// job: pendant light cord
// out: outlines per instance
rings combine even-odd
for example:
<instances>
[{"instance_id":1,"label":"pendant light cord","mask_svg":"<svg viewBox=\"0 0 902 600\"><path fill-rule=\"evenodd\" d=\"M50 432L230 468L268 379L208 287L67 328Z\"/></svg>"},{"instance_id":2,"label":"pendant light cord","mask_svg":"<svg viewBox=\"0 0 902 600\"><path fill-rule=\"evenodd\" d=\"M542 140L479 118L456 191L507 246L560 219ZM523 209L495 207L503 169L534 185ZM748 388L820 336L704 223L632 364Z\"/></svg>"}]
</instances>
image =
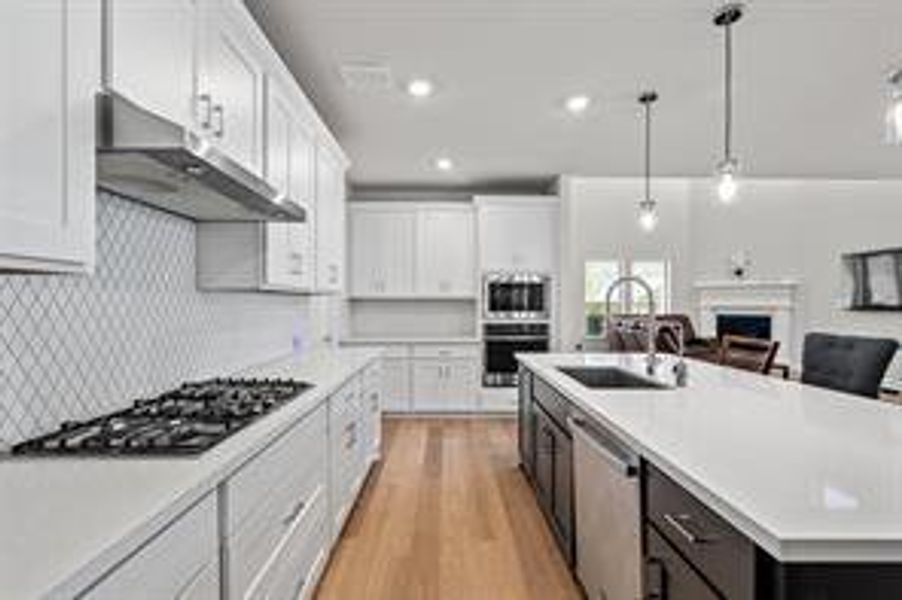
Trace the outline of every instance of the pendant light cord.
<instances>
[{"instance_id":1,"label":"pendant light cord","mask_svg":"<svg viewBox=\"0 0 902 600\"><path fill-rule=\"evenodd\" d=\"M650 188L651 174L651 102L646 102L645 105L645 198L647 202L651 200Z\"/></svg>"},{"instance_id":2,"label":"pendant light cord","mask_svg":"<svg viewBox=\"0 0 902 600\"><path fill-rule=\"evenodd\" d=\"M732 133L733 99L732 80L733 76L732 55L732 25L728 23L725 27L725 87L724 91L725 105L724 142L725 161L730 161L732 158Z\"/></svg>"}]
</instances>

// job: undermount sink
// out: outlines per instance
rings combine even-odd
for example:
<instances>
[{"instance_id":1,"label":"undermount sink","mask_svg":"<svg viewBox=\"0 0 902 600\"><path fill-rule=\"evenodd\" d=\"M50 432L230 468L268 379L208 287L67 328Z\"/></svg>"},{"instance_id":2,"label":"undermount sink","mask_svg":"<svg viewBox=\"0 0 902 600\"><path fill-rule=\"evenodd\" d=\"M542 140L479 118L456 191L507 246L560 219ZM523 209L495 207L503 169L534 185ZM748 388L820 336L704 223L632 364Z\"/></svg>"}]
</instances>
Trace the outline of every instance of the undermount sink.
<instances>
[{"instance_id":1,"label":"undermount sink","mask_svg":"<svg viewBox=\"0 0 902 600\"><path fill-rule=\"evenodd\" d=\"M574 379L586 387L593 389L636 389L659 390L669 390L669 386L634 374L629 371L615 367L558 367L559 371Z\"/></svg>"}]
</instances>

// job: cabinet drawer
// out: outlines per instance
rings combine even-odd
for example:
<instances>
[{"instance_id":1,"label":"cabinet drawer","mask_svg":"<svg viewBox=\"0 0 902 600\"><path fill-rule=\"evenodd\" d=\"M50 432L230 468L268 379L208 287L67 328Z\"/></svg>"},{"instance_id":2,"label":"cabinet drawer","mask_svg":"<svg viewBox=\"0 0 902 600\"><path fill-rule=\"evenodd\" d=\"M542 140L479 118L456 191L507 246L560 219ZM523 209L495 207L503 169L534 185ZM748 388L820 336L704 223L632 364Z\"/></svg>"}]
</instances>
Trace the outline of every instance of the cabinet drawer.
<instances>
[{"instance_id":1,"label":"cabinet drawer","mask_svg":"<svg viewBox=\"0 0 902 600\"><path fill-rule=\"evenodd\" d=\"M218 597L218 581L217 508L215 495L211 494L185 513L108 575L81 597L91 600L120 600L124 598L184 598L212 600Z\"/></svg>"},{"instance_id":2,"label":"cabinet drawer","mask_svg":"<svg viewBox=\"0 0 902 600\"><path fill-rule=\"evenodd\" d=\"M741 600L753 597L754 584L755 550L753 543L654 466L649 465L646 484L647 502L647 518L661 534L676 548L725 596L733 600Z\"/></svg>"},{"instance_id":3,"label":"cabinet drawer","mask_svg":"<svg viewBox=\"0 0 902 600\"><path fill-rule=\"evenodd\" d=\"M645 563L645 597L672 600L721 600L720 596L709 587L706 583L652 527L647 527L647 555Z\"/></svg>"},{"instance_id":4,"label":"cabinet drawer","mask_svg":"<svg viewBox=\"0 0 902 600\"><path fill-rule=\"evenodd\" d=\"M274 490L284 490L290 495L299 496L306 482L307 473L319 463L324 462L326 438L326 404L322 404L266 449L248 462L227 481L228 506L227 535L232 535L256 508L266 502Z\"/></svg>"},{"instance_id":5,"label":"cabinet drawer","mask_svg":"<svg viewBox=\"0 0 902 600\"><path fill-rule=\"evenodd\" d=\"M413 347L413 358L439 358L443 359L458 358L479 358L480 354L480 349L478 345L462 344L452 344L446 345L431 344L427 345L418 345Z\"/></svg>"},{"instance_id":6,"label":"cabinet drawer","mask_svg":"<svg viewBox=\"0 0 902 600\"><path fill-rule=\"evenodd\" d=\"M327 497L324 485L318 485L313 491L304 506L283 528L283 533L274 549L246 591L239 594L232 594L232 598L272 599L277 600L298 598L308 582L314 564L319 556L324 554L327 540Z\"/></svg>"},{"instance_id":7,"label":"cabinet drawer","mask_svg":"<svg viewBox=\"0 0 902 600\"><path fill-rule=\"evenodd\" d=\"M375 361L365 368L362 375L362 386L365 392L367 392L375 388L380 388L382 379L382 365L381 361Z\"/></svg>"},{"instance_id":8,"label":"cabinet drawer","mask_svg":"<svg viewBox=\"0 0 902 600\"><path fill-rule=\"evenodd\" d=\"M300 514L308 512L313 504L319 501L326 484L325 456L300 475L304 487L296 492L292 487L269 489L267 498L242 524L240 529L228 538L229 588L234 599L252 596L262 573L266 571L270 562Z\"/></svg>"},{"instance_id":9,"label":"cabinet drawer","mask_svg":"<svg viewBox=\"0 0 902 600\"><path fill-rule=\"evenodd\" d=\"M567 421L570 414L570 406L568 401L543 380L534 376L532 388L533 398L548 414L559 426L569 433Z\"/></svg>"},{"instance_id":10,"label":"cabinet drawer","mask_svg":"<svg viewBox=\"0 0 902 600\"><path fill-rule=\"evenodd\" d=\"M330 398L330 421L334 421L335 419L347 414L359 412L360 408L360 392L361 378L358 376L353 378L346 383L334 394Z\"/></svg>"}]
</instances>

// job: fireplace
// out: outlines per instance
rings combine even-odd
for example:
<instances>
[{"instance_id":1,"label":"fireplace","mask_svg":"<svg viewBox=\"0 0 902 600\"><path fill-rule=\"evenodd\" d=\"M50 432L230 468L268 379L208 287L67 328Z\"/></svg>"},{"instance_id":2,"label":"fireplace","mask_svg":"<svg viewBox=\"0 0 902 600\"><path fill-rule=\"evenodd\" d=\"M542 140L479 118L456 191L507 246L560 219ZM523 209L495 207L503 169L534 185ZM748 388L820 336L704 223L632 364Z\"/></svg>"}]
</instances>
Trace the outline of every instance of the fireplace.
<instances>
[{"instance_id":1,"label":"fireplace","mask_svg":"<svg viewBox=\"0 0 902 600\"><path fill-rule=\"evenodd\" d=\"M726 333L774 340L780 343L777 360L789 364L795 364L800 351L795 343L794 324L798 283L791 280L747 280L741 281L729 280L725 281L701 281L694 284L698 294L700 333L703 337L721 336Z\"/></svg>"},{"instance_id":2,"label":"fireplace","mask_svg":"<svg viewBox=\"0 0 902 600\"><path fill-rule=\"evenodd\" d=\"M718 339L722 339L726 335L732 335L767 340L772 340L772 317L768 315L740 314L718 314L716 317L716 334Z\"/></svg>"}]
</instances>

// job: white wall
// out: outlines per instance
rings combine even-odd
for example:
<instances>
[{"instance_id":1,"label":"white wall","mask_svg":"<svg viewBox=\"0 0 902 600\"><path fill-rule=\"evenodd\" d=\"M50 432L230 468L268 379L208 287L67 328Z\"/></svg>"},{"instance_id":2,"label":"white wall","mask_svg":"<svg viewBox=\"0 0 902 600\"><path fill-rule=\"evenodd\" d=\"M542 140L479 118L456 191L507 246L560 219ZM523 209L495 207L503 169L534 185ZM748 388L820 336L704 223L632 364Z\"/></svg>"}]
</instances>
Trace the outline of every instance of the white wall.
<instances>
[{"instance_id":1,"label":"white wall","mask_svg":"<svg viewBox=\"0 0 902 600\"><path fill-rule=\"evenodd\" d=\"M733 205L725 206L712 199L710 181L696 180L691 185L691 250L694 280L727 278L728 257L738 251L746 251L752 261L749 277L756 279L792 278L801 282L795 338L800 341L806 331L820 330L902 338L902 313L853 313L839 308L841 270L840 255L847 252L902 246L902 181L757 180L744 182L740 199ZM902 379L902 360L898 356L891 377ZM792 350L796 361L801 351L798 347Z\"/></svg>"},{"instance_id":2,"label":"white wall","mask_svg":"<svg viewBox=\"0 0 902 600\"><path fill-rule=\"evenodd\" d=\"M672 261L674 289L673 310L684 311L690 310L692 268L690 258L690 181L683 179L667 179L655 181L652 192L659 203L660 223L655 233L645 234L638 226L638 205L643 193L643 180L632 178L586 178L565 176L560 182L562 236L561 279L561 341L563 350L571 350L582 340L584 331L584 265L587 260L614 258L652 259L669 257Z\"/></svg>"},{"instance_id":3,"label":"white wall","mask_svg":"<svg viewBox=\"0 0 902 600\"><path fill-rule=\"evenodd\" d=\"M790 180L744 180L739 201L727 207L714 198L711 180L674 178L655 181L653 194L660 204L660 223L655 233L645 234L637 227L637 204L642 192L641 179L562 176L559 191L562 198L562 340L564 349L571 349L583 336L583 265L587 259L615 257L646 258L669 256L673 260L674 310L689 312L698 322L697 299L693 286L696 281L728 278L729 256L743 250L751 259L750 277L756 279L796 279L800 284L794 338L800 342L790 352L797 365L804 332L818 330L902 338L902 313L854 313L840 309L841 255L846 252L902 246L902 181ZM902 356L898 356L889 376L893 385L902 385Z\"/></svg>"}]
</instances>

